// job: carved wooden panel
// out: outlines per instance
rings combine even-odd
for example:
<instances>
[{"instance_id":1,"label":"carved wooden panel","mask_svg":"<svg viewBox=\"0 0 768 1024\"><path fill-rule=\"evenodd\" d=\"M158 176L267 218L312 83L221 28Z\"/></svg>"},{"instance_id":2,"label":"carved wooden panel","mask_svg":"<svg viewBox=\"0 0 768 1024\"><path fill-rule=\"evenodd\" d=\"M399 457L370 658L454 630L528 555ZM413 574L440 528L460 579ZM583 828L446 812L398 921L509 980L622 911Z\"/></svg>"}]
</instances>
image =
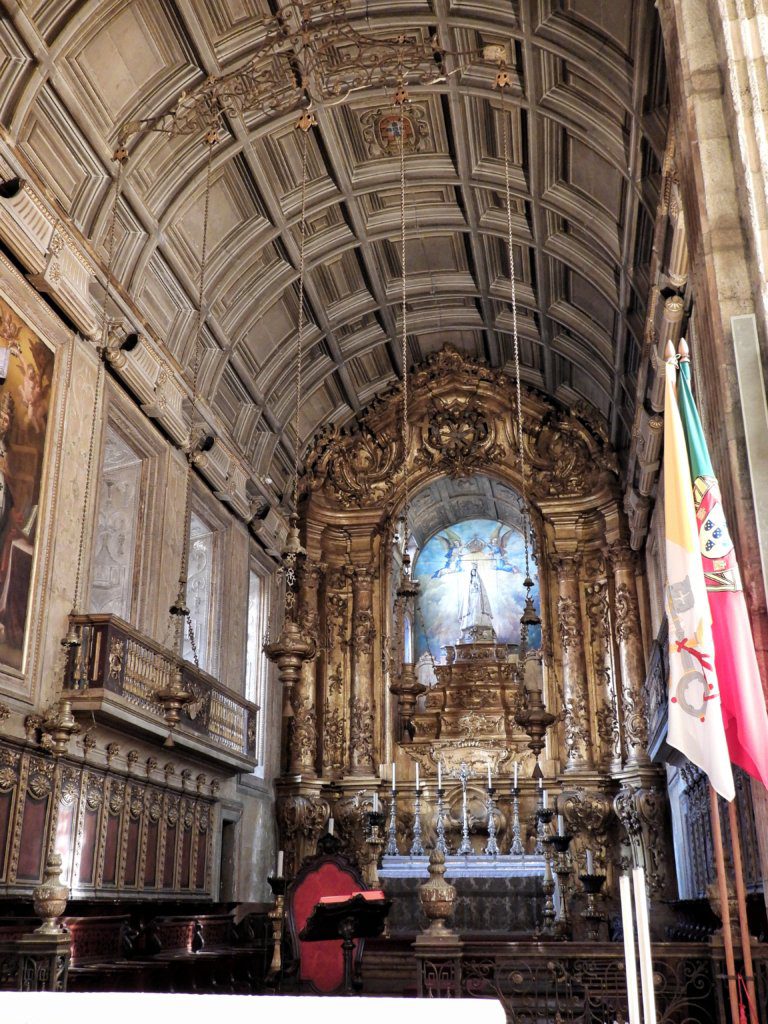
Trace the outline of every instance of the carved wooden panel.
<instances>
[{"instance_id":1,"label":"carved wooden panel","mask_svg":"<svg viewBox=\"0 0 768 1024\"><path fill-rule=\"evenodd\" d=\"M212 798L195 793L184 793L157 784L107 771L61 761L57 768L51 758L0 742L0 893L27 892L41 879L46 850L50 844L63 856L62 880L70 887L73 896L164 895L211 896Z\"/></svg>"}]
</instances>

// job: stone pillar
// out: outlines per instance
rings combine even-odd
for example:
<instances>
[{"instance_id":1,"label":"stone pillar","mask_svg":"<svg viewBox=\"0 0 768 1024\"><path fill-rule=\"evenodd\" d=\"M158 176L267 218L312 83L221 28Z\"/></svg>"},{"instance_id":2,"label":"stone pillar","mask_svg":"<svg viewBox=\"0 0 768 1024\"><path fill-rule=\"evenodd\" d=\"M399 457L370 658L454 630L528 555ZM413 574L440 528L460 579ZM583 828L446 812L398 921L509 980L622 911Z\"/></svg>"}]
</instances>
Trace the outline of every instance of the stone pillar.
<instances>
[{"instance_id":1,"label":"stone pillar","mask_svg":"<svg viewBox=\"0 0 768 1024\"><path fill-rule=\"evenodd\" d=\"M646 669L642 643L640 615L635 574L636 556L627 543L620 541L611 545L609 554L615 581L614 614L615 635L618 645L621 680L622 727L627 755L626 767L631 768L648 765L648 726L644 694Z\"/></svg>"},{"instance_id":2,"label":"stone pillar","mask_svg":"<svg viewBox=\"0 0 768 1024\"><path fill-rule=\"evenodd\" d=\"M619 717L618 697L611 656L611 647L608 590L607 578L597 578L588 583L585 588L586 610L589 623L590 646L595 682L596 701L595 718L600 748L601 767L608 771L617 772L622 769L622 753ZM605 571L605 564L600 557L601 569Z\"/></svg>"},{"instance_id":3,"label":"stone pillar","mask_svg":"<svg viewBox=\"0 0 768 1024\"><path fill-rule=\"evenodd\" d=\"M563 678L563 695L565 715L565 743L567 754L565 773L593 769L593 757L589 723L589 711L586 667L579 590L579 559L573 555L556 559L559 595L557 609L558 625L562 654Z\"/></svg>"},{"instance_id":4,"label":"stone pillar","mask_svg":"<svg viewBox=\"0 0 768 1024\"><path fill-rule=\"evenodd\" d=\"M350 771L352 775L370 775L374 773L373 724L374 714L374 647L375 631L372 607L373 579L374 574L371 567L355 566L352 577L352 666L350 708Z\"/></svg>"},{"instance_id":5,"label":"stone pillar","mask_svg":"<svg viewBox=\"0 0 768 1024\"><path fill-rule=\"evenodd\" d=\"M289 695L292 715L289 774L312 778L316 776L317 748L316 680L317 660L315 656L302 662L300 677ZM322 567L316 563L307 561L303 567L300 581L299 616L305 636L313 640L317 650L318 628L318 587L322 574Z\"/></svg>"}]
</instances>

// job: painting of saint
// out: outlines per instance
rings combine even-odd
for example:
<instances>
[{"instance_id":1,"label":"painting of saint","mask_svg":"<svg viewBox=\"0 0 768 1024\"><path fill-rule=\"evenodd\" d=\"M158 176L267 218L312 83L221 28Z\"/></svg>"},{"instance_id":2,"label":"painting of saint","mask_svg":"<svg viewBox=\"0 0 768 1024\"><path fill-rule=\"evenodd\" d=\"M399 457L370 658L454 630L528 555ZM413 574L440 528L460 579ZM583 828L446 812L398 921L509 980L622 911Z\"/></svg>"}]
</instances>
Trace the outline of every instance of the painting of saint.
<instances>
[{"instance_id":1,"label":"painting of saint","mask_svg":"<svg viewBox=\"0 0 768 1024\"><path fill-rule=\"evenodd\" d=\"M53 368L53 354L0 297L0 456L0 664L21 670L33 563L45 442Z\"/></svg>"}]
</instances>

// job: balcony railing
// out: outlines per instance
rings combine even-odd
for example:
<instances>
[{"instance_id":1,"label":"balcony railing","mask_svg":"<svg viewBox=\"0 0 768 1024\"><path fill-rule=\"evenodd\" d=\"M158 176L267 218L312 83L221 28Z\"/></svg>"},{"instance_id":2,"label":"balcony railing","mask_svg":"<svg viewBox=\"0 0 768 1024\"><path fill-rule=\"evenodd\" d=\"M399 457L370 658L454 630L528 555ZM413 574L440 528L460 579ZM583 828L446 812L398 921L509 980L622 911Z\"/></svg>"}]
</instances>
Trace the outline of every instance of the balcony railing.
<instances>
[{"instance_id":1,"label":"balcony railing","mask_svg":"<svg viewBox=\"0 0 768 1024\"><path fill-rule=\"evenodd\" d=\"M67 670L66 687L74 693L73 706L75 710L86 710L127 728L161 736L167 735L162 706L154 695L168 686L179 659L174 653L141 634L128 624L113 615L77 615L71 620L81 628L82 645L71 658ZM173 732L177 746L195 751L216 762L249 772L256 764L256 715L259 707L225 688L211 675L183 661L182 676L184 689L192 694L191 700L184 706L180 723Z\"/></svg>"}]
</instances>

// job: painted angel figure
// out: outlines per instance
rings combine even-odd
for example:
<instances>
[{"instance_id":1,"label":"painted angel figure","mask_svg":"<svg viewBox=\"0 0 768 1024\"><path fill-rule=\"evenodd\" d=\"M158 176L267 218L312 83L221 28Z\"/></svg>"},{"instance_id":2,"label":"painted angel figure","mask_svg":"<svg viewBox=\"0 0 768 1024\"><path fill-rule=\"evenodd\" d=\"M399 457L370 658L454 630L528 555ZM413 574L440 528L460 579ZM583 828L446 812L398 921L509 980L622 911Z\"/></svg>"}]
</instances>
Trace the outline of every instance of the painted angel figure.
<instances>
[{"instance_id":1,"label":"painted angel figure","mask_svg":"<svg viewBox=\"0 0 768 1024\"><path fill-rule=\"evenodd\" d=\"M463 544L461 539L453 530L447 529L437 535L437 540L444 546L445 564L432 574L432 579L439 579L446 574L456 572L460 570L463 553Z\"/></svg>"},{"instance_id":2,"label":"painted angel figure","mask_svg":"<svg viewBox=\"0 0 768 1024\"><path fill-rule=\"evenodd\" d=\"M41 345L39 342L30 346L32 357L31 362L26 361L21 351L17 350L15 354L21 364L23 375L22 383L17 387L21 403L26 410L26 421L37 434L43 432L45 428L45 419L48 407L48 397L50 389L50 378L40 370L40 365L42 361L39 356L48 352L41 346L42 353L36 350L36 345Z\"/></svg>"},{"instance_id":3,"label":"painted angel figure","mask_svg":"<svg viewBox=\"0 0 768 1024\"><path fill-rule=\"evenodd\" d=\"M508 546L514 535L515 531L512 527L507 529L500 523L494 531L489 539L488 544L491 554L495 557L496 561L495 567L496 571L508 572L517 575L521 572L520 568L509 561L508 554Z\"/></svg>"}]
</instances>

